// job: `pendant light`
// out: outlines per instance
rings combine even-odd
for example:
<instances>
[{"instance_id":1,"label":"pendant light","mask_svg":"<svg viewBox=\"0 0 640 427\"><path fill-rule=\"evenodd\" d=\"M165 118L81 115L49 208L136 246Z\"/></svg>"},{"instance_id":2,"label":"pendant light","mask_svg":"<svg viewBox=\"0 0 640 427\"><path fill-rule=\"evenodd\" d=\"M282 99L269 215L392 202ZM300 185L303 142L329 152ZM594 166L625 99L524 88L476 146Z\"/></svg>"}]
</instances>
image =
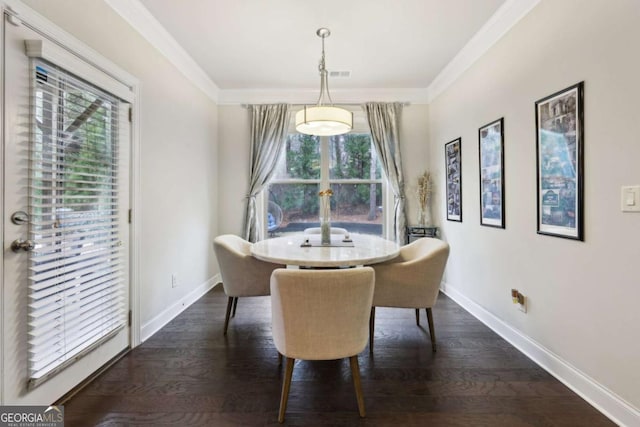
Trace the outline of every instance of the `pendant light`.
<instances>
[{"instance_id":1,"label":"pendant light","mask_svg":"<svg viewBox=\"0 0 640 427\"><path fill-rule=\"evenodd\" d=\"M296 113L296 130L301 133L310 135L327 136L337 135L347 133L352 129L353 123L353 114L348 110L334 106L329 93L328 82L328 73L325 67L324 39L330 35L330 30L326 28L320 28L315 32L322 40L322 55L320 60L319 69L321 78L320 95L315 106L309 107L306 106L301 110Z\"/></svg>"}]
</instances>

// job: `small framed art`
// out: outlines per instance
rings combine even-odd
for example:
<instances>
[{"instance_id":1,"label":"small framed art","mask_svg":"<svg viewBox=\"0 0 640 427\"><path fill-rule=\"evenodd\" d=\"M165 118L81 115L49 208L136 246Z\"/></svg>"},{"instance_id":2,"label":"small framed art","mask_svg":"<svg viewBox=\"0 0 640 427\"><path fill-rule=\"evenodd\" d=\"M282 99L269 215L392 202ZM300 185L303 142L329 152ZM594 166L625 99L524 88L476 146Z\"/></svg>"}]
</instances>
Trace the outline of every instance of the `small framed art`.
<instances>
[{"instance_id":1,"label":"small framed art","mask_svg":"<svg viewBox=\"0 0 640 427\"><path fill-rule=\"evenodd\" d=\"M583 94L584 81L574 85L541 99L535 103L536 109L537 198L537 233L578 240L583 240L583 174L583 131L584 127L583 118L584 105Z\"/></svg>"},{"instance_id":2,"label":"small framed art","mask_svg":"<svg viewBox=\"0 0 640 427\"><path fill-rule=\"evenodd\" d=\"M447 209L447 220L462 222L462 196L461 192L462 188L461 167L461 138L458 138L446 144L445 145L445 158Z\"/></svg>"},{"instance_id":3,"label":"small framed art","mask_svg":"<svg viewBox=\"0 0 640 427\"><path fill-rule=\"evenodd\" d=\"M480 200L480 221L481 225L501 228L505 228L504 177L504 139L503 135L504 120L501 118L484 126L479 129L479 146Z\"/></svg>"}]
</instances>

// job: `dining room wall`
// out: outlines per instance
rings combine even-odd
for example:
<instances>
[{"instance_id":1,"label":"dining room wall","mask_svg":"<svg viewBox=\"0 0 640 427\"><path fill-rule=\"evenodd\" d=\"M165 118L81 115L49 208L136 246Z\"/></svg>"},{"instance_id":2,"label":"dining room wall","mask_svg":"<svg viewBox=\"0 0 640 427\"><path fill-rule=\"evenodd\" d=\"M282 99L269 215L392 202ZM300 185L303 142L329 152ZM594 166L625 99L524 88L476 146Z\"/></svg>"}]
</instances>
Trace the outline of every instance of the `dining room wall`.
<instances>
[{"instance_id":1,"label":"dining room wall","mask_svg":"<svg viewBox=\"0 0 640 427\"><path fill-rule=\"evenodd\" d=\"M190 294L208 286L218 271L211 243L217 233L218 215L218 163L217 142L218 113L216 103L193 84L168 60L102 0L25 0L24 3L123 69L139 79L139 97L135 101L139 104L140 156L140 211L134 213L140 225L140 303L139 312L143 340L175 315L176 305ZM172 287L172 274L177 276L177 287Z\"/></svg>"},{"instance_id":2,"label":"dining room wall","mask_svg":"<svg viewBox=\"0 0 640 427\"><path fill-rule=\"evenodd\" d=\"M633 0L597 1L566 0L541 2L429 106L430 165L437 175L436 213L445 239L451 246L444 290L513 337L518 336L555 374L568 374L567 383L610 415L617 409L606 408L608 397L617 402L618 413L629 413L626 423L639 423L640 385L640 285L636 268L640 259L640 213L621 213L620 186L640 184L640 103L640 57L636 52L640 37L640 2ZM536 234L536 158L535 101L584 80L584 237L584 242ZM506 229L479 226L479 203L478 127L504 116ZM444 143L462 137L462 164L463 222L447 221L444 200ZM512 287L527 295L527 313L520 312L510 299Z\"/></svg>"},{"instance_id":3,"label":"dining room wall","mask_svg":"<svg viewBox=\"0 0 640 427\"><path fill-rule=\"evenodd\" d=\"M241 235L244 217L245 201L249 183L250 129L251 123L249 110L239 105L220 105L218 109L219 113L219 158L225 160L219 163L218 180L220 184L218 205L225 208L220 211L219 234L229 233ZM401 150L403 162L403 170L407 192L407 213L409 222L415 221L417 216L417 207L413 193L418 175L428 168L429 149L428 114L429 106L425 104L411 104L402 108L400 128Z\"/></svg>"}]
</instances>

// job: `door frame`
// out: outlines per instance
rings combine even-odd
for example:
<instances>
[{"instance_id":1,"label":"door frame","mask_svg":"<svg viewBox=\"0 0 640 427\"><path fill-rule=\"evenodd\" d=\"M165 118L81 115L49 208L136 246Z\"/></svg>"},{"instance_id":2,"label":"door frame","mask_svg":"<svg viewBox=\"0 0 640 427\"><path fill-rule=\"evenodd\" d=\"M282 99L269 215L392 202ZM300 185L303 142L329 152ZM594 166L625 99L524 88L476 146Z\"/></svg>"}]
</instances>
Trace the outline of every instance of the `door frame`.
<instances>
[{"instance_id":1,"label":"door frame","mask_svg":"<svg viewBox=\"0 0 640 427\"><path fill-rule=\"evenodd\" d=\"M130 167L130 208L132 212L130 219L129 277L130 289L129 299L130 303L131 319L129 343L132 349L141 343L140 332L140 256L141 252L140 227L141 210L140 195L141 178L140 119L139 103L140 83L138 79L44 17L18 0L1 0L2 18L0 22L2 40L0 44L0 78L3 90L5 85L4 66L5 25L9 25L3 16L8 15L13 23L26 26L39 33L45 38L62 47L86 62L131 88L134 98L131 104ZM5 216L4 184L5 139L4 118L5 111L4 98L0 104L0 135L2 147L0 151L0 208ZM0 354L4 354L6 338L4 332L4 306L0 303ZM4 278L4 258L0 263L0 301L4 300L5 287ZM0 385L0 405L4 405L6 392L4 380ZM3 228L0 232L4 251L9 247L5 239L5 233ZM0 378L4 378L4 369L3 358L0 356Z\"/></svg>"}]
</instances>

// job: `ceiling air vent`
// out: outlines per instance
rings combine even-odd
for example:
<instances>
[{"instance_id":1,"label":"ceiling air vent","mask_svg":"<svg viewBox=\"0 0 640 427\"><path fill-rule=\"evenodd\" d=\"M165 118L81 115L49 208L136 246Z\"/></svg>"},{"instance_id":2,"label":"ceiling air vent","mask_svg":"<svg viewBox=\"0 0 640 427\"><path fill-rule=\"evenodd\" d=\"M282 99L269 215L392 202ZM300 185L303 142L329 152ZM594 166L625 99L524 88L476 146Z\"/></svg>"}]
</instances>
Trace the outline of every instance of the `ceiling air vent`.
<instances>
[{"instance_id":1,"label":"ceiling air vent","mask_svg":"<svg viewBox=\"0 0 640 427\"><path fill-rule=\"evenodd\" d=\"M351 76L351 71L329 71L329 77L334 78L350 78Z\"/></svg>"}]
</instances>

